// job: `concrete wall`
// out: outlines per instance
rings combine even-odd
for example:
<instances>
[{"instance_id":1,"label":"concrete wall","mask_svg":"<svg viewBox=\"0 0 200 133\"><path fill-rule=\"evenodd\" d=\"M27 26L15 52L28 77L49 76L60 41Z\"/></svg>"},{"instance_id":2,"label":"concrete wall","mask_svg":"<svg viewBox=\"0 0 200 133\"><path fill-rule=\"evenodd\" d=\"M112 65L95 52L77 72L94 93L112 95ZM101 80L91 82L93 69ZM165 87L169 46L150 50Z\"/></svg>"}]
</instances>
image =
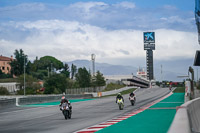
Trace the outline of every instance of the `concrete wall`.
<instances>
[{"instance_id":1,"label":"concrete wall","mask_svg":"<svg viewBox=\"0 0 200 133\"><path fill-rule=\"evenodd\" d=\"M196 98L196 99L189 101L184 104L178 109L174 119L170 128L168 132L169 133L185 133L200 132L200 98Z\"/></svg>"}]
</instances>

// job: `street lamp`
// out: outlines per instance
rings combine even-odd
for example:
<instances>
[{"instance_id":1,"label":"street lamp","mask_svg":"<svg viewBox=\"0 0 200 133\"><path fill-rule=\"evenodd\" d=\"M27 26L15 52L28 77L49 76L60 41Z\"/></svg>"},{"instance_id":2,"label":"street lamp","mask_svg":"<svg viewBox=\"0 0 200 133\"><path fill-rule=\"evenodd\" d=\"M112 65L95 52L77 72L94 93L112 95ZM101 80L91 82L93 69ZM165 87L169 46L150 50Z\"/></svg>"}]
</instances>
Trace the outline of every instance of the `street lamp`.
<instances>
[{"instance_id":1,"label":"street lamp","mask_svg":"<svg viewBox=\"0 0 200 133\"><path fill-rule=\"evenodd\" d=\"M25 88L26 88L25 83L25 54L24 57L24 97L26 93Z\"/></svg>"},{"instance_id":2,"label":"street lamp","mask_svg":"<svg viewBox=\"0 0 200 133\"><path fill-rule=\"evenodd\" d=\"M48 71L48 79L49 77L49 67L47 67Z\"/></svg>"},{"instance_id":3,"label":"street lamp","mask_svg":"<svg viewBox=\"0 0 200 133\"><path fill-rule=\"evenodd\" d=\"M52 62L51 64L51 76L53 71L52 68Z\"/></svg>"}]
</instances>

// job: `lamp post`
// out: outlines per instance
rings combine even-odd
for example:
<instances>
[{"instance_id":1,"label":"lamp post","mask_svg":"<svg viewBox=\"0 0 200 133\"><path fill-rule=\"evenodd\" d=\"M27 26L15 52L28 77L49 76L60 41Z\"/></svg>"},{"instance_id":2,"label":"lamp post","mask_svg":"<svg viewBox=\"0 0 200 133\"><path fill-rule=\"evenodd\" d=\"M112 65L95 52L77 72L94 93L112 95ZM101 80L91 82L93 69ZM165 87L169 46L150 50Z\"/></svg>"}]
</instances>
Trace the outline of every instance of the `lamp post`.
<instances>
[{"instance_id":1,"label":"lamp post","mask_svg":"<svg viewBox=\"0 0 200 133\"><path fill-rule=\"evenodd\" d=\"M48 79L49 77L49 67L47 67L48 71Z\"/></svg>"},{"instance_id":2,"label":"lamp post","mask_svg":"<svg viewBox=\"0 0 200 133\"><path fill-rule=\"evenodd\" d=\"M25 82L25 54L24 57L24 97L26 94L25 87L26 89Z\"/></svg>"},{"instance_id":3,"label":"lamp post","mask_svg":"<svg viewBox=\"0 0 200 133\"><path fill-rule=\"evenodd\" d=\"M53 71L52 68L52 62L51 64L51 76Z\"/></svg>"}]
</instances>

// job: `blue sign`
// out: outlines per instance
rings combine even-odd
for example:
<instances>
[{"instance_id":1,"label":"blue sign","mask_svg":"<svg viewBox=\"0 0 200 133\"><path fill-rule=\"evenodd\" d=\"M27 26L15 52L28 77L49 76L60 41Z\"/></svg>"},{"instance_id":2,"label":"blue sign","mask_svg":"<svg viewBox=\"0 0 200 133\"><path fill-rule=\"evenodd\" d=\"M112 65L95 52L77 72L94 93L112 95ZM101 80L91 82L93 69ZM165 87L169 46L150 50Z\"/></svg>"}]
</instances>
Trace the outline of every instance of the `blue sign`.
<instances>
[{"instance_id":1,"label":"blue sign","mask_svg":"<svg viewBox=\"0 0 200 133\"><path fill-rule=\"evenodd\" d=\"M196 22L198 33L198 39L200 45L200 0L195 0L195 16Z\"/></svg>"},{"instance_id":2,"label":"blue sign","mask_svg":"<svg viewBox=\"0 0 200 133\"><path fill-rule=\"evenodd\" d=\"M199 16L200 8L200 0L195 0L195 14Z\"/></svg>"},{"instance_id":3,"label":"blue sign","mask_svg":"<svg viewBox=\"0 0 200 133\"><path fill-rule=\"evenodd\" d=\"M155 43L155 32L144 32L144 43Z\"/></svg>"}]
</instances>

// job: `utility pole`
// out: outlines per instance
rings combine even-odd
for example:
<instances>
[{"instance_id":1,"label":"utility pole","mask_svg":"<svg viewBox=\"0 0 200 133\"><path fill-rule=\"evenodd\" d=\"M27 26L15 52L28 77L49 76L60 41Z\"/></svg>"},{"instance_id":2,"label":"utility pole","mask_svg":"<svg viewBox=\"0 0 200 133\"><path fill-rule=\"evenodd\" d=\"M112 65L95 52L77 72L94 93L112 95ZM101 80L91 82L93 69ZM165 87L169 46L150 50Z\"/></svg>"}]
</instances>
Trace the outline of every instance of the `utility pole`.
<instances>
[{"instance_id":1,"label":"utility pole","mask_svg":"<svg viewBox=\"0 0 200 133\"><path fill-rule=\"evenodd\" d=\"M52 68L52 62L51 64L51 76L53 71Z\"/></svg>"},{"instance_id":2,"label":"utility pole","mask_svg":"<svg viewBox=\"0 0 200 133\"><path fill-rule=\"evenodd\" d=\"M163 74L162 69L162 64L161 66L161 83L163 80L163 75L162 72Z\"/></svg>"},{"instance_id":3,"label":"utility pole","mask_svg":"<svg viewBox=\"0 0 200 133\"><path fill-rule=\"evenodd\" d=\"M48 71L48 79L49 77L49 67L47 67Z\"/></svg>"},{"instance_id":4,"label":"utility pole","mask_svg":"<svg viewBox=\"0 0 200 133\"><path fill-rule=\"evenodd\" d=\"M198 67L197 70L197 83L199 79L198 78Z\"/></svg>"},{"instance_id":5,"label":"utility pole","mask_svg":"<svg viewBox=\"0 0 200 133\"><path fill-rule=\"evenodd\" d=\"M95 54L91 54L92 66L92 72L93 78L95 75L95 56L96 58Z\"/></svg>"},{"instance_id":6,"label":"utility pole","mask_svg":"<svg viewBox=\"0 0 200 133\"><path fill-rule=\"evenodd\" d=\"M26 89L25 82L25 54L24 57L24 97L26 94L25 87Z\"/></svg>"}]
</instances>

